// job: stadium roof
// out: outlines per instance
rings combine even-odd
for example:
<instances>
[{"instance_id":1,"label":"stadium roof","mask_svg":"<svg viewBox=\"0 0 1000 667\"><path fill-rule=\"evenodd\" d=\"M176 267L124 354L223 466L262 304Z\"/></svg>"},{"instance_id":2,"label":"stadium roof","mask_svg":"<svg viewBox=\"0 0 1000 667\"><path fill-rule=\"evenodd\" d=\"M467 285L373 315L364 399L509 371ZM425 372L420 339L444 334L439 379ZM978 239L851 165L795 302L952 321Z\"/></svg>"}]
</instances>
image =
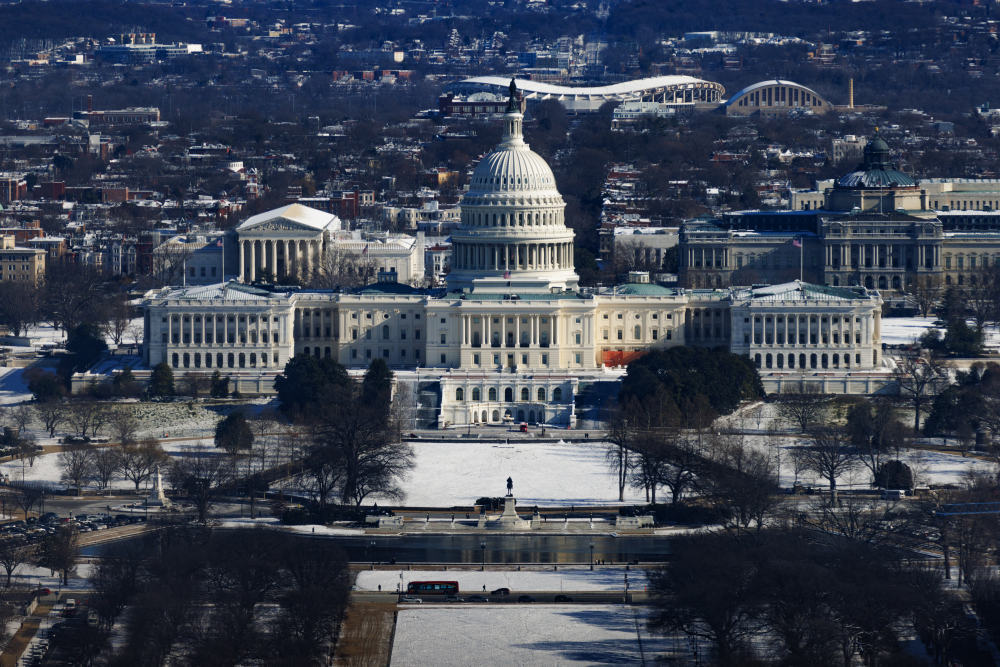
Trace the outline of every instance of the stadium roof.
<instances>
[{"instance_id":1,"label":"stadium roof","mask_svg":"<svg viewBox=\"0 0 1000 667\"><path fill-rule=\"evenodd\" d=\"M771 79L758 82L750 85L740 90L730 97L724 104L729 105L741 97L757 89L777 85L790 86L805 90L821 100L825 100L825 98L812 89L792 81L776 79Z\"/></svg>"},{"instance_id":2,"label":"stadium roof","mask_svg":"<svg viewBox=\"0 0 1000 667\"><path fill-rule=\"evenodd\" d=\"M563 86L525 79L516 79L515 84L517 89L527 95L545 95L575 97L588 97L631 98L645 91L666 88L682 88L708 86L717 87L721 93L725 89L717 83L683 75L667 75L622 82L603 86L583 87ZM485 86L508 88L510 78L499 76L480 76L462 80L459 84L477 84Z\"/></svg>"}]
</instances>

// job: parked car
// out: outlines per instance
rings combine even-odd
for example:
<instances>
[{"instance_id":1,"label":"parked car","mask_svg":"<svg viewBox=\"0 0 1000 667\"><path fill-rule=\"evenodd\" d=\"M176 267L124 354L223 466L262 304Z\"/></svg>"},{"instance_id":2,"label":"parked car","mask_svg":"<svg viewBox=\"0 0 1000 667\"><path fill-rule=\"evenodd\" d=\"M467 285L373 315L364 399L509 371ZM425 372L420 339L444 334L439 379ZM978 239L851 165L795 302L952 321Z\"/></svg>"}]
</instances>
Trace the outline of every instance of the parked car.
<instances>
[{"instance_id":1,"label":"parked car","mask_svg":"<svg viewBox=\"0 0 1000 667\"><path fill-rule=\"evenodd\" d=\"M400 597L399 602L407 604L422 604L422 599L418 597L410 595L404 595Z\"/></svg>"},{"instance_id":2,"label":"parked car","mask_svg":"<svg viewBox=\"0 0 1000 667\"><path fill-rule=\"evenodd\" d=\"M510 589L505 587L501 587L490 592L493 595L505 596L510 594Z\"/></svg>"},{"instance_id":3,"label":"parked car","mask_svg":"<svg viewBox=\"0 0 1000 667\"><path fill-rule=\"evenodd\" d=\"M528 595L520 595L517 600L520 603L532 603L536 601L532 596Z\"/></svg>"},{"instance_id":4,"label":"parked car","mask_svg":"<svg viewBox=\"0 0 1000 667\"><path fill-rule=\"evenodd\" d=\"M468 601L471 602L485 603L489 602L489 598L482 595L473 595L468 598Z\"/></svg>"},{"instance_id":5,"label":"parked car","mask_svg":"<svg viewBox=\"0 0 1000 667\"><path fill-rule=\"evenodd\" d=\"M465 599L459 596L455 595L450 595L445 598L446 602L463 602L466 600Z\"/></svg>"}]
</instances>

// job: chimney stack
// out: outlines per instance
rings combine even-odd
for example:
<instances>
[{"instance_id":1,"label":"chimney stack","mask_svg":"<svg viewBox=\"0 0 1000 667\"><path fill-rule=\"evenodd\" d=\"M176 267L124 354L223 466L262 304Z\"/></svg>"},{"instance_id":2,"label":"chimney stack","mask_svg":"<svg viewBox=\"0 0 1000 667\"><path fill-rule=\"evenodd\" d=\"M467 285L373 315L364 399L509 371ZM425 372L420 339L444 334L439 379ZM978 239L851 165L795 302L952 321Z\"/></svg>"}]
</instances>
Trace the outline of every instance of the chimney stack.
<instances>
[{"instance_id":1,"label":"chimney stack","mask_svg":"<svg viewBox=\"0 0 1000 667\"><path fill-rule=\"evenodd\" d=\"M848 106L850 109L854 109L854 91L853 78L849 78L849 99Z\"/></svg>"}]
</instances>

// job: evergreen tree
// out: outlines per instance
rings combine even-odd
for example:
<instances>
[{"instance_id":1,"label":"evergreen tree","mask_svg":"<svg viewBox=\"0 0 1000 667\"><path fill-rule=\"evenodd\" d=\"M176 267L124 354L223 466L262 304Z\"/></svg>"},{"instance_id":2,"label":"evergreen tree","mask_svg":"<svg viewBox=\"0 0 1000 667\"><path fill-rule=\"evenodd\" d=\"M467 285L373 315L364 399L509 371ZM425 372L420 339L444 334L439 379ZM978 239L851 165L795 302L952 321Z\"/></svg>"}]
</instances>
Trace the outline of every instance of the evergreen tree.
<instances>
[{"instance_id":1,"label":"evergreen tree","mask_svg":"<svg viewBox=\"0 0 1000 667\"><path fill-rule=\"evenodd\" d=\"M173 372L170 366L164 362L160 362L152 370L148 392L151 396L166 397L173 396L175 392Z\"/></svg>"}]
</instances>

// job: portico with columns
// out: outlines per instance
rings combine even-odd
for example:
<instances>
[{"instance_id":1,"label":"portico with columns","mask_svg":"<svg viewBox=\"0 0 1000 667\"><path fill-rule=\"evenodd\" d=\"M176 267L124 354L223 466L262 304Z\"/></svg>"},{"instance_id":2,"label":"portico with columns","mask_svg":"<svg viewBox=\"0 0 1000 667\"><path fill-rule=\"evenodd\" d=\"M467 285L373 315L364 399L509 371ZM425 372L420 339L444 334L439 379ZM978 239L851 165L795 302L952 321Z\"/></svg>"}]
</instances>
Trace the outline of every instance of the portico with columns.
<instances>
[{"instance_id":1,"label":"portico with columns","mask_svg":"<svg viewBox=\"0 0 1000 667\"><path fill-rule=\"evenodd\" d=\"M238 251L239 280L246 283L253 283L267 278L274 282L283 278L306 282L322 267L332 233L340 229L340 220L336 216L298 204L293 204L251 217L236 228Z\"/></svg>"}]
</instances>

